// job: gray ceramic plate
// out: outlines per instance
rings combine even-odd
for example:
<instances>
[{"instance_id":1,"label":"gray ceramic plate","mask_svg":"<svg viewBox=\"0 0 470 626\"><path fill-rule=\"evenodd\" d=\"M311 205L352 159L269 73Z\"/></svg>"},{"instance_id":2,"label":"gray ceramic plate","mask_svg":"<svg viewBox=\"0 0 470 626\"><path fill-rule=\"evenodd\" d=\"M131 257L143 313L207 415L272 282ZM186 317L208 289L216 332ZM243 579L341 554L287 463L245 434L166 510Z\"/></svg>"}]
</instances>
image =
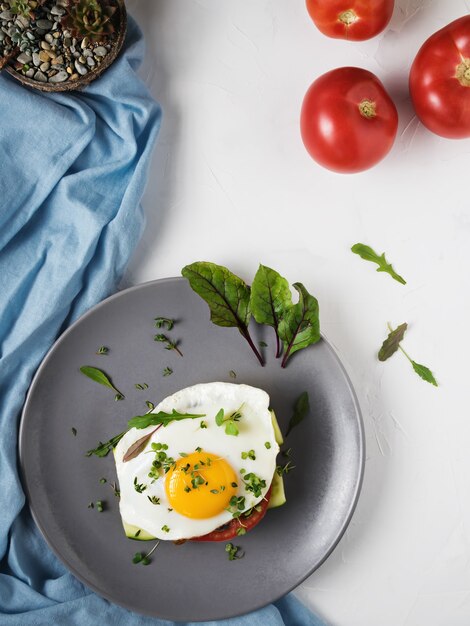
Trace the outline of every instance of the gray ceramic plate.
<instances>
[{"instance_id":1,"label":"gray ceramic plate","mask_svg":"<svg viewBox=\"0 0 470 626\"><path fill-rule=\"evenodd\" d=\"M284 371L274 357L274 338L270 328L253 328L255 339L269 344L263 349L268 363L263 369L237 330L215 327L209 320L208 308L183 279L169 279L148 283L123 291L99 304L68 329L54 345L37 372L26 401L20 429L20 460L26 492L35 520L53 551L79 579L103 597L137 612L177 621L195 621L222 619L252 611L275 600L298 585L324 561L340 539L352 515L360 490L364 458L364 442L360 412L350 381L332 349L325 340L293 356ZM158 401L182 387L217 380L250 384L267 390L284 433L291 415L294 401L306 389L310 395L311 413L288 437L296 469L286 477L287 505L269 512L261 524L249 534L234 541L246 551L243 559L229 562L222 543L188 543L178 546L162 541L150 566L132 565L133 554L154 544L130 541L123 534L117 503L109 484L115 477L113 458L86 457L84 452L123 430L129 417L146 410L145 400ZM179 339L183 357L153 341L153 319L158 316L173 317L177 322L170 336ZM87 379L78 370L83 364L103 368L127 398L115 403L113 392ZM107 509L102 513L88 507L89 501L105 500ZM107 356L94 355L101 344L111 348ZM173 374L165 378L161 373L166 366L173 368ZM135 382L150 385L145 391L135 389ZM109 481L100 485L101 476Z\"/></svg>"}]
</instances>

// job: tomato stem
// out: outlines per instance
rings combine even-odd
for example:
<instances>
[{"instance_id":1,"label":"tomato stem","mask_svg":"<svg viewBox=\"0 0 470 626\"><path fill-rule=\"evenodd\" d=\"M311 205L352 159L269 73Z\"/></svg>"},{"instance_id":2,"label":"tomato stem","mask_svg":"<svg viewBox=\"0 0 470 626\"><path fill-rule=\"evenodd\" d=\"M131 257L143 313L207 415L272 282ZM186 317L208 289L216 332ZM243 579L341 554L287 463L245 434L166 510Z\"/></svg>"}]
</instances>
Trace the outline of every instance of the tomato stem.
<instances>
[{"instance_id":1,"label":"tomato stem","mask_svg":"<svg viewBox=\"0 0 470 626\"><path fill-rule=\"evenodd\" d=\"M376 103L366 99L365 98L358 106L361 115L366 118L369 119L376 117Z\"/></svg>"},{"instance_id":2,"label":"tomato stem","mask_svg":"<svg viewBox=\"0 0 470 626\"><path fill-rule=\"evenodd\" d=\"M358 17L356 13L351 9L348 9L338 15L338 20L344 24L345 26L349 26L355 22L357 21Z\"/></svg>"},{"instance_id":3,"label":"tomato stem","mask_svg":"<svg viewBox=\"0 0 470 626\"><path fill-rule=\"evenodd\" d=\"M456 71L456 77L459 81L462 86L466 87L470 87L470 59L463 59L461 63L457 66Z\"/></svg>"}]
</instances>

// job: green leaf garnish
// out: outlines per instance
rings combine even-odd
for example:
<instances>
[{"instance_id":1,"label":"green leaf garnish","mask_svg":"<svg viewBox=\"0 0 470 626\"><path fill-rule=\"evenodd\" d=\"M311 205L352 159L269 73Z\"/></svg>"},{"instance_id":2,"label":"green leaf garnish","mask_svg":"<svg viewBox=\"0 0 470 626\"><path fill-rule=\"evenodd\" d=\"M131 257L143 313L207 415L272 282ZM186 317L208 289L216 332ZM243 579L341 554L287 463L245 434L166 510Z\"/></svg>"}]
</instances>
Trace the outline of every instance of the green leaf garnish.
<instances>
[{"instance_id":1,"label":"green leaf garnish","mask_svg":"<svg viewBox=\"0 0 470 626\"><path fill-rule=\"evenodd\" d=\"M229 415L225 416L225 413L223 409L220 409L215 417L215 419L217 426L221 426L225 424L225 432L227 435L238 436L239 432L236 423L241 419L242 415L240 411L242 407L240 408Z\"/></svg>"},{"instance_id":2,"label":"green leaf garnish","mask_svg":"<svg viewBox=\"0 0 470 626\"><path fill-rule=\"evenodd\" d=\"M98 500L96 503L96 507L99 513L102 513L105 509L105 502Z\"/></svg>"},{"instance_id":3,"label":"green leaf garnish","mask_svg":"<svg viewBox=\"0 0 470 626\"><path fill-rule=\"evenodd\" d=\"M107 483L107 479L103 477L104 478L102 478L99 480L100 484L104 484Z\"/></svg>"},{"instance_id":4,"label":"green leaf garnish","mask_svg":"<svg viewBox=\"0 0 470 626\"><path fill-rule=\"evenodd\" d=\"M146 406L152 411L155 407L154 403L150 401L147 400L146 402Z\"/></svg>"},{"instance_id":5,"label":"green leaf garnish","mask_svg":"<svg viewBox=\"0 0 470 626\"><path fill-rule=\"evenodd\" d=\"M155 505L160 505L160 499L154 495L152 496L147 496L147 497L152 504Z\"/></svg>"},{"instance_id":6,"label":"green leaf garnish","mask_svg":"<svg viewBox=\"0 0 470 626\"><path fill-rule=\"evenodd\" d=\"M116 447L119 442L126 432L126 430L112 438L108 441L104 443L100 442L96 448L87 451L86 456L95 455L99 457L105 457L110 451Z\"/></svg>"},{"instance_id":7,"label":"green leaf garnish","mask_svg":"<svg viewBox=\"0 0 470 626\"><path fill-rule=\"evenodd\" d=\"M425 366L414 361L410 361L415 372L425 381L437 387L438 384L433 374L430 369Z\"/></svg>"},{"instance_id":8,"label":"green leaf garnish","mask_svg":"<svg viewBox=\"0 0 470 626\"><path fill-rule=\"evenodd\" d=\"M281 352L281 345L278 332L279 325L287 310L292 307L292 297L288 281L277 272L269 267L260 264L260 265L252 283L250 304L253 315L256 321L261 324L266 324L274 328L277 342L276 358L280 356Z\"/></svg>"},{"instance_id":9,"label":"green leaf garnish","mask_svg":"<svg viewBox=\"0 0 470 626\"><path fill-rule=\"evenodd\" d=\"M128 423L129 428L133 428L142 429L152 425L162 425L165 427L173 421L180 421L186 419L194 419L207 416L204 414L198 414L180 413L174 409L171 413L160 411L157 413L149 413L131 418Z\"/></svg>"},{"instance_id":10,"label":"green leaf garnish","mask_svg":"<svg viewBox=\"0 0 470 626\"><path fill-rule=\"evenodd\" d=\"M293 414L289 422L288 428L286 434L286 438L294 427L301 423L308 413L309 411L309 397L307 392L305 391L298 397L295 403L294 408Z\"/></svg>"},{"instance_id":11,"label":"green leaf garnish","mask_svg":"<svg viewBox=\"0 0 470 626\"><path fill-rule=\"evenodd\" d=\"M245 555L244 554L239 546L235 546L231 543L227 543L225 546L225 551L228 553L228 557L230 561L236 560L241 558Z\"/></svg>"},{"instance_id":12,"label":"green leaf garnish","mask_svg":"<svg viewBox=\"0 0 470 626\"><path fill-rule=\"evenodd\" d=\"M221 426L224 421L224 409L220 409L216 415L215 417L215 421L217 425L217 426Z\"/></svg>"},{"instance_id":13,"label":"green leaf garnish","mask_svg":"<svg viewBox=\"0 0 470 626\"><path fill-rule=\"evenodd\" d=\"M228 435L234 436L238 436L239 432L239 431L235 423L231 420L227 421L227 422L225 426L225 433Z\"/></svg>"},{"instance_id":14,"label":"green leaf garnish","mask_svg":"<svg viewBox=\"0 0 470 626\"><path fill-rule=\"evenodd\" d=\"M120 396L119 400L125 397L112 383L109 377L101 370L97 368L90 366L80 366L80 372L95 382L111 389L115 392L117 396Z\"/></svg>"},{"instance_id":15,"label":"green leaf garnish","mask_svg":"<svg viewBox=\"0 0 470 626\"><path fill-rule=\"evenodd\" d=\"M230 369L229 376L232 378L236 378L236 376L237 376L235 371L231 370Z\"/></svg>"},{"instance_id":16,"label":"green leaf garnish","mask_svg":"<svg viewBox=\"0 0 470 626\"><path fill-rule=\"evenodd\" d=\"M154 341L164 343L166 344L165 347L166 350L173 350L177 352L180 356L183 356L183 354L179 348L178 349L177 343L169 339L166 335L162 334L158 334L154 336Z\"/></svg>"},{"instance_id":17,"label":"green leaf garnish","mask_svg":"<svg viewBox=\"0 0 470 626\"><path fill-rule=\"evenodd\" d=\"M351 251L367 261L375 263L380 267L375 271L388 273L393 279L402 284L405 285L406 283L405 279L395 272L391 264L388 263L385 257L385 252L379 255L370 247L364 244L358 243L352 246Z\"/></svg>"},{"instance_id":18,"label":"green leaf garnish","mask_svg":"<svg viewBox=\"0 0 470 626\"><path fill-rule=\"evenodd\" d=\"M133 481L135 491L139 493L143 493L147 488L147 487L145 484L137 482L137 475L134 479L134 483Z\"/></svg>"},{"instance_id":19,"label":"green leaf garnish","mask_svg":"<svg viewBox=\"0 0 470 626\"><path fill-rule=\"evenodd\" d=\"M131 445L126 452L123 457L123 462L127 462L135 458L143 452L147 445L151 437L158 428L154 429L154 430L140 438Z\"/></svg>"},{"instance_id":20,"label":"green leaf garnish","mask_svg":"<svg viewBox=\"0 0 470 626\"><path fill-rule=\"evenodd\" d=\"M407 323L403 323L395 329L390 331L388 336L383 343L381 348L378 354L378 359L383 362L392 356L399 348L400 343L403 339L408 326Z\"/></svg>"},{"instance_id":21,"label":"green leaf garnish","mask_svg":"<svg viewBox=\"0 0 470 626\"><path fill-rule=\"evenodd\" d=\"M173 372L173 370L169 367L165 367L163 370L163 376L165 377L170 376Z\"/></svg>"},{"instance_id":22,"label":"green leaf garnish","mask_svg":"<svg viewBox=\"0 0 470 626\"><path fill-rule=\"evenodd\" d=\"M248 329L249 322L251 317L250 302L250 288L243 280L231 272L225 267L207 262L196 262L186 266L182 270L182 275L188 280L191 287L209 305L211 321L218 326L227 327L236 327L249 344L260 364L264 365L263 358L254 344Z\"/></svg>"},{"instance_id":23,"label":"green leaf garnish","mask_svg":"<svg viewBox=\"0 0 470 626\"><path fill-rule=\"evenodd\" d=\"M138 383L134 385L137 390L143 390L148 389L148 384L146 383Z\"/></svg>"},{"instance_id":24,"label":"green leaf garnish","mask_svg":"<svg viewBox=\"0 0 470 626\"><path fill-rule=\"evenodd\" d=\"M426 366L418 363L411 358L401 345L401 342L407 329L407 324L405 323L393 330L390 324L388 324L389 334L387 338L384 342L379 352L378 357L380 361L384 361L394 354L398 350L400 350L408 360L420 378L438 388L438 384L431 370Z\"/></svg>"},{"instance_id":25,"label":"green leaf garnish","mask_svg":"<svg viewBox=\"0 0 470 626\"><path fill-rule=\"evenodd\" d=\"M162 317L158 317L154 319L155 323L155 327L158 328L165 328L169 331L173 330L174 324L174 320L173 320L169 318Z\"/></svg>"},{"instance_id":26,"label":"green leaf garnish","mask_svg":"<svg viewBox=\"0 0 470 626\"><path fill-rule=\"evenodd\" d=\"M299 302L288 309L279 324L278 331L279 337L284 342L285 352L282 362L282 367L285 367L290 356L299 350L319 341L320 337L319 308L317 299L309 294L302 283L294 283L293 286L299 294Z\"/></svg>"},{"instance_id":27,"label":"green leaf garnish","mask_svg":"<svg viewBox=\"0 0 470 626\"><path fill-rule=\"evenodd\" d=\"M105 346L100 346L96 352L97 355L104 355L108 354L109 350L110 349Z\"/></svg>"},{"instance_id":28,"label":"green leaf garnish","mask_svg":"<svg viewBox=\"0 0 470 626\"><path fill-rule=\"evenodd\" d=\"M265 445L264 443L266 449L270 449L271 448L271 444L268 440L266 443L265 441Z\"/></svg>"},{"instance_id":29,"label":"green leaf garnish","mask_svg":"<svg viewBox=\"0 0 470 626\"><path fill-rule=\"evenodd\" d=\"M132 562L135 564L149 565L151 561L150 557L159 545L160 541L157 541L157 542L153 548L145 555L141 552L135 553L134 558L133 556ZM135 536L136 538L137 536L137 532Z\"/></svg>"}]
</instances>

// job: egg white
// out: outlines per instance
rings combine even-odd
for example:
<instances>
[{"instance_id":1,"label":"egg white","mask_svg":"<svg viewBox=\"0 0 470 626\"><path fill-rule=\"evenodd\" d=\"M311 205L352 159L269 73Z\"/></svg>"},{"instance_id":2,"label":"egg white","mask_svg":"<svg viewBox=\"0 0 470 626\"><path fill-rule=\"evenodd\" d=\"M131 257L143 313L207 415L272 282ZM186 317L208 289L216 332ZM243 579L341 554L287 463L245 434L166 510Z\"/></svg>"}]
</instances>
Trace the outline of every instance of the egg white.
<instances>
[{"instance_id":1,"label":"egg white","mask_svg":"<svg viewBox=\"0 0 470 626\"><path fill-rule=\"evenodd\" d=\"M115 449L116 470L120 486L120 511L123 521L137 527L158 538L169 540L187 539L204 535L233 519L231 512L226 510L210 518L195 519L184 516L171 509L165 490L165 474L154 482L148 476L154 456L150 443L163 443L168 445L167 455L176 461L182 453L190 454L200 447L204 451L218 455L226 460L237 474L237 486L236 495L245 497L245 511L261 501L269 488L274 474L279 447L276 441L269 408L269 396L264 390L242 384L212 382L185 388L166 398L156 406L153 412L164 411L169 413L174 409L181 413L205 414L205 417L171 422L168 426L159 428L151 437L144 452L128 462L123 462L123 456L132 444L156 427L152 426L145 429L130 429L123 437ZM242 418L237 422L238 436L226 435L224 426L217 426L215 416L222 407L227 415L241 408ZM242 468L267 482L258 498L251 491L247 491L240 472ZM240 453L255 450L256 460L242 459ZM141 494L136 491L134 481L137 476L137 483L147 486ZM160 505L152 504L147 496L160 498ZM201 420L205 422L207 428L200 428ZM169 532L162 531L162 527L167 527ZM271 445L268 449L265 445L266 441Z\"/></svg>"}]
</instances>

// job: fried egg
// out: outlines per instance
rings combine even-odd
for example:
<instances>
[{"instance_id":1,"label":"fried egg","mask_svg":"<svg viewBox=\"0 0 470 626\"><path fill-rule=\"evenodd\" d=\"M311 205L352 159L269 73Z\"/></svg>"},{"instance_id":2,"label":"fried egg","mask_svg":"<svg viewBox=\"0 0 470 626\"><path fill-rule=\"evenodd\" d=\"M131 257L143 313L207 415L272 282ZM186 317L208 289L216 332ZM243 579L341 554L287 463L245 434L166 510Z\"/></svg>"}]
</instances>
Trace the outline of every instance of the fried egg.
<instances>
[{"instance_id":1,"label":"fried egg","mask_svg":"<svg viewBox=\"0 0 470 626\"><path fill-rule=\"evenodd\" d=\"M178 413L201 414L198 418L172 421L166 426L141 429L132 428L123 436L115 450L115 459L120 488L120 511L123 522L139 528L154 537L167 540L178 540L202 536L214 530L258 504L264 497L270 486L276 467L276 457L279 451L269 409L269 396L265 391L243 384L214 382L195 385L181 390L163 400L153 411L170 413L175 409ZM130 446L153 431L143 453L124 463L123 458Z\"/></svg>"}]
</instances>

